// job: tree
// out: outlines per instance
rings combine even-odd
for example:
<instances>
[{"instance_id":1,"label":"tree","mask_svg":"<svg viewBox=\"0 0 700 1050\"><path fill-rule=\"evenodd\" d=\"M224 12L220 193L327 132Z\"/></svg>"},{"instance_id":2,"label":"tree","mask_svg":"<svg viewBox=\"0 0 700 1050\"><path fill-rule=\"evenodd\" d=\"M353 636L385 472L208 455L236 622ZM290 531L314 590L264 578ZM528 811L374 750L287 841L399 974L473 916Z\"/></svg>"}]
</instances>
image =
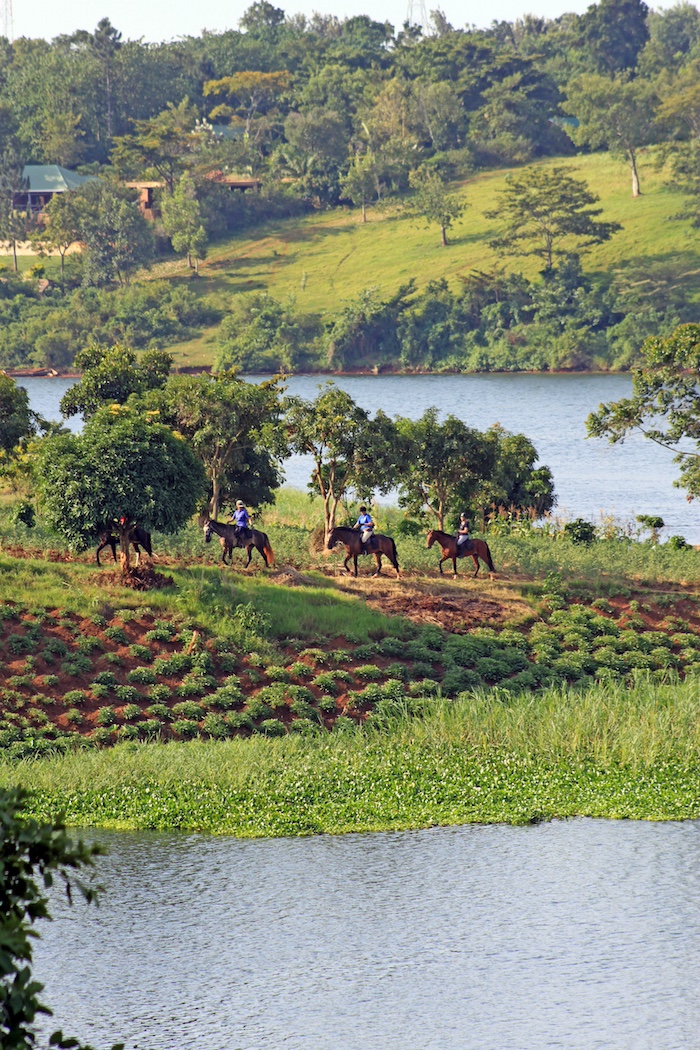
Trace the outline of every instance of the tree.
<instances>
[{"instance_id":1,"label":"tree","mask_svg":"<svg viewBox=\"0 0 700 1050\"><path fill-rule=\"evenodd\" d=\"M397 429L403 449L400 471L397 478L400 490L400 505L417 514L425 509L436 518L437 529L444 530L446 515L458 512L492 473L496 462L496 445L483 434L450 414L442 423L438 419L438 409L429 408L419 420L397 419Z\"/></svg>"},{"instance_id":2,"label":"tree","mask_svg":"<svg viewBox=\"0 0 700 1050\"><path fill-rule=\"evenodd\" d=\"M22 439L34 435L37 431L41 419L29 406L29 397L27 392L23 387L19 387L10 376L0 373L0 453L11 454Z\"/></svg>"},{"instance_id":3,"label":"tree","mask_svg":"<svg viewBox=\"0 0 700 1050\"><path fill-rule=\"evenodd\" d=\"M360 206L362 211L362 222L366 223L367 219L366 214L367 205L376 191L377 181L377 170L376 159L370 150L363 154L356 154L348 171L340 180L340 187L342 195L347 198L356 206Z\"/></svg>"},{"instance_id":4,"label":"tree","mask_svg":"<svg viewBox=\"0 0 700 1050\"><path fill-rule=\"evenodd\" d=\"M329 382L312 402L290 397L285 404L285 419L290 450L313 458L313 466L309 489L321 496L324 508L324 532L326 544L335 525L339 505L349 490L354 489L364 496L374 487L387 492L394 482L386 460L386 417L371 422L367 414L348 394ZM373 443L374 439L381 444L378 450ZM396 442L393 442L393 458L396 454Z\"/></svg>"},{"instance_id":5,"label":"tree","mask_svg":"<svg viewBox=\"0 0 700 1050\"><path fill-rule=\"evenodd\" d=\"M27 238L32 227L32 216L15 206L15 199L26 187L26 181L23 174L24 163L14 145L10 144L5 149L0 157L0 239L10 243L13 252L14 272L18 272L17 251L17 243Z\"/></svg>"},{"instance_id":6,"label":"tree","mask_svg":"<svg viewBox=\"0 0 700 1050\"><path fill-rule=\"evenodd\" d=\"M547 466L535 467L538 457L537 451L527 435L510 433L497 424L486 432L486 437L494 443L496 451L496 459L493 472L480 487L471 503L471 509L483 508L490 504L527 512L533 512L537 517L541 517L553 508L556 502L552 473Z\"/></svg>"},{"instance_id":7,"label":"tree","mask_svg":"<svg viewBox=\"0 0 700 1050\"><path fill-rule=\"evenodd\" d=\"M648 22L649 8L642 0L599 0L598 4L592 4L578 22L579 44L597 72L613 76L622 71L636 68L638 55L649 38Z\"/></svg>"},{"instance_id":8,"label":"tree","mask_svg":"<svg viewBox=\"0 0 700 1050\"><path fill-rule=\"evenodd\" d=\"M590 414L587 420L588 436L608 438L611 444L621 442L636 429L649 439L675 452L674 462L681 464L680 478L673 483L688 490L688 499L700 497L700 324L683 324L666 338L656 337L648 339L642 349L642 365L633 371L633 396L599 406L598 411ZM694 442L695 451L678 447L689 442Z\"/></svg>"},{"instance_id":9,"label":"tree","mask_svg":"<svg viewBox=\"0 0 700 1050\"><path fill-rule=\"evenodd\" d=\"M150 396L146 402L159 410L160 418L184 436L203 465L209 484L209 508L211 518L216 519L224 503L239 498L253 507L272 502L273 492L280 484L279 460L288 454L280 426L280 387L275 380L257 385L245 382L232 373L225 372L214 375L172 376L165 387Z\"/></svg>"},{"instance_id":10,"label":"tree","mask_svg":"<svg viewBox=\"0 0 700 1050\"><path fill-rule=\"evenodd\" d=\"M622 228L619 224L596 219L603 209L591 207L600 199L589 190L585 181L576 179L563 167L527 168L522 174L508 176L497 208L486 212L487 217L502 219L505 223L499 236L489 243L501 255L535 256L543 260L547 272L552 270L555 257L579 253L592 246L606 241Z\"/></svg>"},{"instance_id":11,"label":"tree","mask_svg":"<svg viewBox=\"0 0 700 1050\"><path fill-rule=\"evenodd\" d=\"M32 978L33 941L38 935L34 928L38 919L50 920L47 891L57 878L71 903L74 888L88 903L96 901L99 889L92 876L87 880L78 873L93 866L95 857L103 851L99 845L88 846L67 832L63 823L41 824L25 815L28 793L16 788L0 791L0 1045L9 1050L31 1050L38 1045L35 1025L38 1014L50 1015L51 1011L39 998L44 986ZM50 1037L51 1047L91 1050L74 1039L65 1039L60 1031ZM117 1044L111 1050L123 1050L123 1044Z\"/></svg>"},{"instance_id":12,"label":"tree","mask_svg":"<svg viewBox=\"0 0 700 1050\"><path fill-rule=\"evenodd\" d=\"M162 215L165 232L170 237L174 251L186 254L188 267L192 268L192 257L195 261L195 271L198 275L199 260L206 255L207 234L202 221L202 210L197 197L193 180L186 173L180 179L171 197L166 197L162 204Z\"/></svg>"},{"instance_id":13,"label":"tree","mask_svg":"<svg viewBox=\"0 0 700 1050\"><path fill-rule=\"evenodd\" d=\"M66 111L47 114L43 122L42 135L42 152L44 159L50 163L54 163L67 167L71 167L78 163L83 153L83 145L81 141L85 133L80 127L81 116ZM54 198L68 195L56 194Z\"/></svg>"},{"instance_id":14,"label":"tree","mask_svg":"<svg viewBox=\"0 0 700 1050\"><path fill-rule=\"evenodd\" d=\"M276 152L277 164L286 172L299 179L304 190L321 200L336 202L338 197L338 171L346 162L348 150L349 136L344 120L334 111L314 107L302 113L293 112L287 117L284 127L286 143L280 146Z\"/></svg>"},{"instance_id":15,"label":"tree","mask_svg":"<svg viewBox=\"0 0 700 1050\"><path fill-rule=\"evenodd\" d=\"M439 225L441 233L441 242L443 247L447 246L447 232L467 208L466 202L456 193L448 193L443 178L436 169L422 166L410 173L409 181L414 193L408 206L409 212L426 220L427 225Z\"/></svg>"},{"instance_id":16,"label":"tree","mask_svg":"<svg viewBox=\"0 0 700 1050\"><path fill-rule=\"evenodd\" d=\"M60 193L53 196L44 210L44 222L33 230L32 243L38 254L43 255L58 252L60 259L61 278L63 281L65 270L65 256L72 245L80 240L82 211L80 198L75 193Z\"/></svg>"},{"instance_id":17,"label":"tree","mask_svg":"<svg viewBox=\"0 0 700 1050\"><path fill-rule=\"evenodd\" d=\"M134 524L167 533L176 533L194 513L207 486L203 468L185 440L175 436L169 428L126 406L112 406L100 409L93 415L79 435L63 434L44 440L38 457L37 480L47 522L75 548L82 549L93 540L107 523L118 532L123 570L128 570L130 552L129 533Z\"/></svg>"},{"instance_id":18,"label":"tree","mask_svg":"<svg viewBox=\"0 0 700 1050\"><path fill-rule=\"evenodd\" d=\"M641 196L638 166L639 149L653 141L656 130L655 126L657 98L654 86L640 78L630 80L621 76L613 80L600 75L590 74L576 79L569 84L567 91L568 98L563 108L577 118L580 124L571 134L577 143L588 145L593 148L606 147L629 164L632 181L632 197Z\"/></svg>"},{"instance_id":19,"label":"tree","mask_svg":"<svg viewBox=\"0 0 700 1050\"><path fill-rule=\"evenodd\" d=\"M99 179L88 183L75 193L75 204L79 211L80 238L85 245L83 273L83 283L87 285L100 285L117 279L120 284L129 284L132 272L151 263L155 248L152 228L139 210L133 190Z\"/></svg>"},{"instance_id":20,"label":"tree","mask_svg":"<svg viewBox=\"0 0 700 1050\"><path fill-rule=\"evenodd\" d=\"M75 367L83 372L81 379L65 393L60 403L61 412L66 418L80 413L89 420L100 409L109 405L124 404L133 393L141 394L163 386L167 380L172 362L170 354L160 350L145 351L138 360L134 350L119 343L109 347L91 346L77 352L74 363Z\"/></svg>"},{"instance_id":21,"label":"tree","mask_svg":"<svg viewBox=\"0 0 700 1050\"><path fill-rule=\"evenodd\" d=\"M112 162L120 171L131 172L153 168L165 182L167 194L172 194L177 180L184 171L195 146L195 135L198 113L186 97L176 106L171 103L154 117L133 121L134 131L131 135L118 137L111 155Z\"/></svg>"},{"instance_id":22,"label":"tree","mask_svg":"<svg viewBox=\"0 0 700 1050\"><path fill-rule=\"evenodd\" d=\"M288 71L263 72L247 70L215 80L206 81L203 86L203 95L208 96L224 96L228 101L238 103L234 108L225 103L217 106L210 113L211 119L227 118L238 114L245 123L245 132L250 138L254 116L274 103L279 96L290 86L291 79Z\"/></svg>"}]
</instances>

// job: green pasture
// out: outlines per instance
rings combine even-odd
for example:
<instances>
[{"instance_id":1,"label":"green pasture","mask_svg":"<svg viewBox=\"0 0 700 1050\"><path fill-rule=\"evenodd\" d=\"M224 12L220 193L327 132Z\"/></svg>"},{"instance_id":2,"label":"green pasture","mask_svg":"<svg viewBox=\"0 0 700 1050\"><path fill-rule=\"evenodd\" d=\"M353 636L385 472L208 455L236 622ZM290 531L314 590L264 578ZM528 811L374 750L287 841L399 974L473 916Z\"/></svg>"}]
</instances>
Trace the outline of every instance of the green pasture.
<instances>
[{"instance_id":1,"label":"green pasture","mask_svg":"<svg viewBox=\"0 0 700 1050\"><path fill-rule=\"evenodd\" d=\"M423 713L409 718L399 710L382 725L308 740L301 737L159 744L123 744L111 749L15 762L0 760L0 785L31 787L30 813L47 820L62 810L69 825L135 829L179 829L250 837L391 830L477 822L523 823L577 816L666 820L700 817L700 683L694 679L673 687L640 682L634 690L608 684L583 691L560 689L512 697L476 692L462 694L457 701L427 701Z\"/></svg>"}]
</instances>

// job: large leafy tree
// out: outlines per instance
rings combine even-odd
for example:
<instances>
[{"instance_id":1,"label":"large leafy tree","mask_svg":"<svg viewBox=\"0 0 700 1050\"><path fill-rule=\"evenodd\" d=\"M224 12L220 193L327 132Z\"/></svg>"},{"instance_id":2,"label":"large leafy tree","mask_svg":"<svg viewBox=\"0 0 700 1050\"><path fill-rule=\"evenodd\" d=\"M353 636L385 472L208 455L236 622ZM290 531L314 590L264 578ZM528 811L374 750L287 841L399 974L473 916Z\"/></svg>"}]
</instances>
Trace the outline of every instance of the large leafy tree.
<instances>
[{"instance_id":1,"label":"large leafy tree","mask_svg":"<svg viewBox=\"0 0 700 1050\"><path fill-rule=\"evenodd\" d=\"M598 4L592 4L578 22L574 40L584 52L590 65L596 72L612 76L622 71L635 68L639 54L649 38L648 20L649 8L642 0L599 0Z\"/></svg>"},{"instance_id":2,"label":"large leafy tree","mask_svg":"<svg viewBox=\"0 0 700 1050\"><path fill-rule=\"evenodd\" d=\"M666 338L656 337L648 339L642 349L642 364L633 373L633 397L602 405L586 420L589 436L607 437L611 443L623 442L630 433L639 431L647 438L675 452L675 461L681 465L680 478L674 483L686 489L690 499L700 497L700 324L683 324ZM694 443L694 450L680 446Z\"/></svg>"},{"instance_id":3,"label":"large leafy tree","mask_svg":"<svg viewBox=\"0 0 700 1050\"><path fill-rule=\"evenodd\" d=\"M15 382L10 376L0 373L0 453L10 454L23 438L29 437L36 433L41 419L29 406L29 397L27 391L22 387L17 386Z\"/></svg>"},{"instance_id":4,"label":"large leafy tree","mask_svg":"<svg viewBox=\"0 0 700 1050\"><path fill-rule=\"evenodd\" d=\"M75 194L79 215L80 237L85 246L83 272L83 282L87 285L98 285L117 280L121 284L129 283L132 273L152 262L155 246L152 227L139 211L133 190L101 179L87 183Z\"/></svg>"},{"instance_id":5,"label":"large leafy tree","mask_svg":"<svg viewBox=\"0 0 700 1050\"><path fill-rule=\"evenodd\" d=\"M186 255L188 267L192 267L193 258L195 273L199 273L199 260L206 256L207 235L202 219L202 210L196 194L195 183L186 173L180 179L171 196L164 199L162 205L163 224L165 231L170 238L175 251Z\"/></svg>"},{"instance_id":6,"label":"large leafy tree","mask_svg":"<svg viewBox=\"0 0 700 1050\"><path fill-rule=\"evenodd\" d=\"M247 137L255 137L253 126L257 116L268 111L290 85L291 79L288 70L268 72L245 70L214 80L206 81L203 87L204 96L223 97L226 101L217 105L210 113L211 118L216 120L236 117L242 121Z\"/></svg>"},{"instance_id":7,"label":"large leafy tree","mask_svg":"<svg viewBox=\"0 0 700 1050\"><path fill-rule=\"evenodd\" d=\"M288 454L280 423L280 385L274 380L257 385L245 382L229 371L214 375L172 376L164 388L150 395L147 402L158 410L161 418L184 436L203 465L208 481L210 515L216 519L223 505L238 498L255 507L270 502L281 480L278 462Z\"/></svg>"},{"instance_id":8,"label":"large leafy tree","mask_svg":"<svg viewBox=\"0 0 700 1050\"><path fill-rule=\"evenodd\" d=\"M103 406L114 404L123 404L133 394L141 394L164 385L169 375L172 359L167 352L159 350L146 351L138 359L133 349L120 344L109 347L91 346L78 352L74 364L83 373L80 381L70 388L63 397L60 404L62 414L67 417L81 413L87 419L91 418Z\"/></svg>"},{"instance_id":9,"label":"large leafy tree","mask_svg":"<svg viewBox=\"0 0 700 1050\"><path fill-rule=\"evenodd\" d=\"M586 183L570 174L570 170L562 167L540 168L532 167L519 174L508 176L498 207L486 213L487 217L500 219L504 224L498 237L491 242L491 246L502 255L532 255L544 261L546 271L552 269L556 257L578 254L590 247L608 240L622 228L618 223L599 221L602 209L593 207L600 199L589 190Z\"/></svg>"},{"instance_id":10,"label":"large leafy tree","mask_svg":"<svg viewBox=\"0 0 700 1050\"><path fill-rule=\"evenodd\" d=\"M623 76L612 79L600 75L590 74L574 79L567 88L568 101L563 107L578 119L578 126L571 134L576 142L596 148L603 146L624 160L629 165L632 183L632 197L641 196L638 160L640 149L654 140L657 132L656 122L657 97L654 85L640 78L633 79Z\"/></svg>"},{"instance_id":11,"label":"large leafy tree","mask_svg":"<svg viewBox=\"0 0 700 1050\"><path fill-rule=\"evenodd\" d=\"M65 891L70 902L75 889L88 903L97 900L98 889L92 871L94 857L102 852L99 845L88 846L68 833L62 823L42 824L26 816L27 794L20 789L0 790L0 1044L7 1050L32 1050L39 1044L35 1026L39 1014L50 1015L52 1011L39 999L44 986L32 977L33 942L38 935L35 928L37 921L50 919L48 891L56 881ZM50 1037L50 1045L60 1049L91 1050L77 1040L65 1038L59 1030ZM123 1044L117 1044L111 1050L123 1050Z\"/></svg>"},{"instance_id":12,"label":"large leafy tree","mask_svg":"<svg viewBox=\"0 0 700 1050\"><path fill-rule=\"evenodd\" d=\"M297 397L287 399L285 417L289 446L292 451L311 457L313 464L309 490L321 496L324 509L324 529L326 542L336 524L338 508L350 489L362 496L369 495L374 488L387 492L396 480L391 464L396 462L398 447L390 420L382 414L372 421L365 410L356 404L350 395L329 382L312 402Z\"/></svg>"},{"instance_id":13,"label":"large leafy tree","mask_svg":"<svg viewBox=\"0 0 700 1050\"><path fill-rule=\"evenodd\" d=\"M436 225L440 227L442 247L447 247L447 232L466 209L467 204L459 193L450 193L447 189L445 181L436 169L422 166L410 173L409 181L414 193L408 206L411 213L424 219L427 225Z\"/></svg>"},{"instance_id":14,"label":"large leafy tree","mask_svg":"<svg viewBox=\"0 0 700 1050\"><path fill-rule=\"evenodd\" d=\"M468 498L469 509L474 510L492 505L528 512L539 518L552 509L556 501L551 470L545 466L537 467L538 455L536 448L527 436L520 433L514 434L507 431L498 424L486 431L486 437L495 444L496 458L492 474L481 484L475 495Z\"/></svg>"},{"instance_id":15,"label":"large leafy tree","mask_svg":"<svg viewBox=\"0 0 700 1050\"><path fill-rule=\"evenodd\" d=\"M150 118L133 121L134 129L132 134L119 137L111 156L113 164L122 172L133 174L152 167L163 180L168 194L172 194L177 180L187 168L196 145L195 130L198 113L186 97L177 106L169 102L165 110Z\"/></svg>"},{"instance_id":16,"label":"large leafy tree","mask_svg":"<svg viewBox=\"0 0 700 1050\"><path fill-rule=\"evenodd\" d=\"M74 548L83 549L108 522L119 534L122 568L129 568L129 531L136 522L147 530L176 533L195 512L207 485L202 465L184 439L143 413L125 406L98 409L79 435L60 434L45 440L37 461L37 481L48 524L63 536Z\"/></svg>"},{"instance_id":17,"label":"large leafy tree","mask_svg":"<svg viewBox=\"0 0 700 1050\"><path fill-rule=\"evenodd\" d=\"M367 223L367 207L373 196L377 191L377 162L374 154L370 151L356 154L347 172L340 180L341 193L355 205L361 207L362 222Z\"/></svg>"},{"instance_id":18,"label":"large leafy tree","mask_svg":"<svg viewBox=\"0 0 700 1050\"><path fill-rule=\"evenodd\" d=\"M497 454L496 443L450 414L442 423L438 417L438 411L435 407L428 409L419 420L399 419L396 423L402 450L402 456L397 480L400 488L400 504L413 513L429 512L435 519L437 528L444 530L446 518L460 510L494 470Z\"/></svg>"},{"instance_id":19,"label":"large leafy tree","mask_svg":"<svg viewBox=\"0 0 700 1050\"><path fill-rule=\"evenodd\" d=\"M27 186L23 175L24 161L13 143L10 143L0 155L0 239L9 243L12 247L14 272L18 271L17 252L17 244L29 236L33 225L32 216L27 212L16 207L15 199Z\"/></svg>"},{"instance_id":20,"label":"large leafy tree","mask_svg":"<svg viewBox=\"0 0 700 1050\"><path fill-rule=\"evenodd\" d=\"M81 200L78 194L70 193L62 193L54 195L44 210L44 222L33 229L33 245L40 255L58 252L60 257L61 279L65 275L65 257L70 247L81 239Z\"/></svg>"}]
</instances>

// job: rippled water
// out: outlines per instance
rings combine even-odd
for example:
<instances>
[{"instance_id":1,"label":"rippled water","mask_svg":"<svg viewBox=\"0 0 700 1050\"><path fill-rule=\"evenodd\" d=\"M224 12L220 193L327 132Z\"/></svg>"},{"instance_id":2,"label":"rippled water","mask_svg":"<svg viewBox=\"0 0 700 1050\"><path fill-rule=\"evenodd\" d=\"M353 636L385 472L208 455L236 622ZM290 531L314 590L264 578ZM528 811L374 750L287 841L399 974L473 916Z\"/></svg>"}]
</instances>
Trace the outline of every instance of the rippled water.
<instances>
[{"instance_id":1,"label":"rippled water","mask_svg":"<svg viewBox=\"0 0 700 1050\"><path fill-rule=\"evenodd\" d=\"M433 404L444 414L451 413L480 430L498 422L511 431L523 432L533 440L541 460L553 470L559 511L572 517L581 516L597 522L601 513L609 513L629 521L641 513L661 515L667 526L666 535L682 534L691 542L700 543L700 524L696 508L686 502L684 494L672 485L679 470L673 463L671 453L636 435L622 445L610 446L606 441L585 439L585 419L599 404L630 395L632 382L628 375L552 375L486 374L451 376L378 376L338 377L333 380L372 413L381 408L391 415L419 416ZM28 388L33 406L49 418L59 418L58 402L73 380L49 379L20 380ZM307 485L311 464L299 456L286 463L287 482L301 489ZM313 398L324 377L298 375L288 381L289 392Z\"/></svg>"},{"instance_id":2,"label":"rippled water","mask_svg":"<svg viewBox=\"0 0 700 1050\"><path fill-rule=\"evenodd\" d=\"M35 968L57 1013L52 1023L103 1047L120 1037L131 1050L538 1050L549 1047L576 1050L689 1050L700 1045L700 824L577 820L520 828L498 826L433 829L420 832L258 841L152 834L98 834L111 852L99 865L108 892L100 909L54 905L55 923L44 925Z\"/></svg>"}]
</instances>

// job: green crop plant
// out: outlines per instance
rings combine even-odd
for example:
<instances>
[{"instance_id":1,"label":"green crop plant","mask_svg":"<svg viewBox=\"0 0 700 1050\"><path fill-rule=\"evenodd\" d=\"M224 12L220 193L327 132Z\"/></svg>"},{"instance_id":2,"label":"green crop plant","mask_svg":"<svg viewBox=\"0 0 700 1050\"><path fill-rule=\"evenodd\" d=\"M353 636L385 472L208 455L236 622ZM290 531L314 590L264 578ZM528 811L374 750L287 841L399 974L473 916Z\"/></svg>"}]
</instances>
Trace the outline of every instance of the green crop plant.
<instances>
[{"instance_id":1,"label":"green crop plant","mask_svg":"<svg viewBox=\"0 0 700 1050\"><path fill-rule=\"evenodd\" d=\"M156 703L151 704L145 709L147 714L153 718L163 721L167 721L171 719L172 715L171 709L165 704L156 702Z\"/></svg>"},{"instance_id":2,"label":"green crop plant","mask_svg":"<svg viewBox=\"0 0 700 1050\"><path fill-rule=\"evenodd\" d=\"M116 724L118 720L116 711L109 705L100 708L97 713L96 718L96 724L99 726L111 726Z\"/></svg>"},{"instance_id":3,"label":"green crop plant","mask_svg":"<svg viewBox=\"0 0 700 1050\"><path fill-rule=\"evenodd\" d=\"M61 663L61 669L64 674L71 677L78 677L89 673L92 669L92 662L89 657L84 654L76 652L65 658Z\"/></svg>"},{"instance_id":4,"label":"green crop plant","mask_svg":"<svg viewBox=\"0 0 700 1050\"><path fill-rule=\"evenodd\" d=\"M177 718L200 721L203 713L201 706L197 702L187 700L175 704L172 709L173 713Z\"/></svg>"},{"instance_id":5,"label":"green crop plant","mask_svg":"<svg viewBox=\"0 0 700 1050\"><path fill-rule=\"evenodd\" d=\"M364 680L376 680L381 678L383 674L382 670L375 664L366 664L355 667L354 672L355 676Z\"/></svg>"},{"instance_id":6,"label":"green crop plant","mask_svg":"<svg viewBox=\"0 0 700 1050\"><path fill-rule=\"evenodd\" d=\"M93 683L90 687L90 692L95 699L103 699L107 697L110 691L108 686L97 683Z\"/></svg>"},{"instance_id":7,"label":"green crop plant","mask_svg":"<svg viewBox=\"0 0 700 1050\"><path fill-rule=\"evenodd\" d=\"M267 686L260 689L257 694L257 698L269 705L271 709L275 710L283 708L287 706L287 690L282 682L274 685Z\"/></svg>"},{"instance_id":8,"label":"green crop plant","mask_svg":"<svg viewBox=\"0 0 700 1050\"><path fill-rule=\"evenodd\" d=\"M14 689L28 688L32 686L32 678L27 675L13 675L7 680L10 687Z\"/></svg>"},{"instance_id":9,"label":"green crop plant","mask_svg":"<svg viewBox=\"0 0 700 1050\"><path fill-rule=\"evenodd\" d=\"M85 720L84 716L78 708L72 707L67 710L65 716L66 722L70 725L78 726L83 724Z\"/></svg>"},{"instance_id":10,"label":"green crop plant","mask_svg":"<svg viewBox=\"0 0 700 1050\"><path fill-rule=\"evenodd\" d=\"M141 695L137 689L130 685L121 685L116 687L114 691L116 698L120 704L125 705L130 703L134 703L141 699Z\"/></svg>"},{"instance_id":11,"label":"green crop plant","mask_svg":"<svg viewBox=\"0 0 700 1050\"><path fill-rule=\"evenodd\" d=\"M139 735L145 739L152 739L158 736L162 729L162 720L155 718L150 718L138 724Z\"/></svg>"},{"instance_id":12,"label":"green crop plant","mask_svg":"<svg viewBox=\"0 0 700 1050\"><path fill-rule=\"evenodd\" d=\"M318 648L306 648L299 653L300 658L308 660L315 664L326 664L329 660L329 654L323 650Z\"/></svg>"},{"instance_id":13,"label":"green crop plant","mask_svg":"<svg viewBox=\"0 0 700 1050\"><path fill-rule=\"evenodd\" d=\"M312 704L305 700L298 699L291 702L290 708L291 713L297 718L314 719L317 717L316 712Z\"/></svg>"},{"instance_id":14,"label":"green crop plant","mask_svg":"<svg viewBox=\"0 0 700 1050\"><path fill-rule=\"evenodd\" d=\"M248 701L245 709L248 715L253 719L262 719L269 718L272 712L271 708L264 700L260 699L256 696L252 696Z\"/></svg>"},{"instance_id":15,"label":"green crop plant","mask_svg":"<svg viewBox=\"0 0 700 1050\"><path fill-rule=\"evenodd\" d=\"M337 706L335 698L328 694L324 694L319 697L317 703L318 709L325 714L331 714L335 713Z\"/></svg>"},{"instance_id":16,"label":"green crop plant","mask_svg":"<svg viewBox=\"0 0 700 1050\"><path fill-rule=\"evenodd\" d=\"M227 652L218 653L217 660L220 671L225 674L235 671L238 666L239 661L237 656L233 653Z\"/></svg>"},{"instance_id":17,"label":"green crop plant","mask_svg":"<svg viewBox=\"0 0 700 1050\"><path fill-rule=\"evenodd\" d=\"M86 696L83 690L70 690L65 693L62 699L64 706L82 706L86 701Z\"/></svg>"},{"instance_id":18,"label":"green crop plant","mask_svg":"<svg viewBox=\"0 0 700 1050\"><path fill-rule=\"evenodd\" d=\"M214 739L224 739L230 736L232 731L231 727L224 717L213 713L208 713L205 717L202 724L203 731L210 737Z\"/></svg>"},{"instance_id":19,"label":"green crop plant","mask_svg":"<svg viewBox=\"0 0 700 1050\"><path fill-rule=\"evenodd\" d=\"M197 721L186 719L178 719L172 723L172 729L181 739L186 740L191 739L197 736L199 732L199 725Z\"/></svg>"},{"instance_id":20,"label":"green crop plant","mask_svg":"<svg viewBox=\"0 0 700 1050\"><path fill-rule=\"evenodd\" d=\"M277 719L269 718L261 721L257 731L262 735L270 737L284 736L286 732L284 725Z\"/></svg>"},{"instance_id":21,"label":"green crop plant","mask_svg":"<svg viewBox=\"0 0 700 1050\"><path fill-rule=\"evenodd\" d=\"M137 667L128 672L128 677L129 682L144 685L152 685L156 684L156 675L152 668L148 667Z\"/></svg>"},{"instance_id":22,"label":"green crop plant","mask_svg":"<svg viewBox=\"0 0 700 1050\"><path fill-rule=\"evenodd\" d=\"M309 718L301 717L293 720L290 724L289 729L291 733L295 733L307 737L313 737L318 736L322 729L318 722Z\"/></svg>"},{"instance_id":23,"label":"green crop plant","mask_svg":"<svg viewBox=\"0 0 700 1050\"><path fill-rule=\"evenodd\" d=\"M297 661L288 666L289 675L294 678L313 678L315 674L314 669L307 663L301 661Z\"/></svg>"},{"instance_id":24,"label":"green crop plant","mask_svg":"<svg viewBox=\"0 0 700 1050\"><path fill-rule=\"evenodd\" d=\"M274 682L288 683L292 680L292 676L288 670L282 667L274 665L271 665L264 670L270 680Z\"/></svg>"},{"instance_id":25,"label":"green crop plant","mask_svg":"<svg viewBox=\"0 0 700 1050\"><path fill-rule=\"evenodd\" d=\"M132 724L125 724L119 726L117 730L117 737L119 741L134 741L139 739L140 733L140 727Z\"/></svg>"},{"instance_id":26,"label":"green crop plant","mask_svg":"<svg viewBox=\"0 0 700 1050\"><path fill-rule=\"evenodd\" d=\"M115 666L121 666L123 662L121 657L119 653L115 652L109 652L106 654L106 658L109 663Z\"/></svg>"},{"instance_id":27,"label":"green crop plant","mask_svg":"<svg viewBox=\"0 0 700 1050\"><path fill-rule=\"evenodd\" d=\"M231 712L226 715L225 720L233 732L241 729L252 729L254 724L253 717L246 711L241 712Z\"/></svg>"},{"instance_id":28,"label":"green crop plant","mask_svg":"<svg viewBox=\"0 0 700 1050\"><path fill-rule=\"evenodd\" d=\"M112 744L115 739L115 734L113 730L106 726L98 726L91 735L92 739L99 744L104 746Z\"/></svg>"},{"instance_id":29,"label":"green crop plant","mask_svg":"<svg viewBox=\"0 0 700 1050\"><path fill-rule=\"evenodd\" d=\"M127 722L131 722L140 718L142 713L141 707L137 704L126 704L121 710L121 717Z\"/></svg>"},{"instance_id":30,"label":"green crop plant","mask_svg":"<svg viewBox=\"0 0 700 1050\"><path fill-rule=\"evenodd\" d=\"M147 691L147 695L150 700L157 702L162 702L170 698L172 694L171 688L167 685L163 683L159 683L150 687Z\"/></svg>"},{"instance_id":31,"label":"green crop plant","mask_svg":"<svg viewBox=\"0 0 700 1050\"><path fill-rule=\"evenodd\" d=\"M128 637L123 627L116 625L105 627L103 634L107 639L117 644L127 646L129 643Z\"/></svg>"},{"instance_id":32,"label":"green crop plant","mask_svg":"<svg viewBox=\"0 0 700 1050\"><path fill-rule=\"evenodd\" d=\"M104 685L110 688L116 686L117 680L113 672L109 671L102 671L97 674L93 680L95 684Z\"/></svg>"},{"instance_id":33,"label":"green crop plant","mask_svg":"<svg viewBox=\"0 0 700 1050\"><path fill-rule=\"evenodd\" d=\"M130 645L129 646L129 653L131 657L149 663L154 658L150 647L142 644L135 643Z\"/></svg>"}]
</instances>

